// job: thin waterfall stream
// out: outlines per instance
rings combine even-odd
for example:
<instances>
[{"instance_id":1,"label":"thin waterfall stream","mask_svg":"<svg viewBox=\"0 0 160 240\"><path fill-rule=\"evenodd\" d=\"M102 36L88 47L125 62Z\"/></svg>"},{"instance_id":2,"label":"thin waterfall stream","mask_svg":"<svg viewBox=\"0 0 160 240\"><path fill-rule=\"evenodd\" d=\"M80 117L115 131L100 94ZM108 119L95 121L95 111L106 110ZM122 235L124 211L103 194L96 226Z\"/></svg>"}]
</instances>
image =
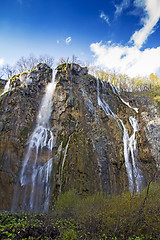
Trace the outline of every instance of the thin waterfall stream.
<instances>
[{"instance_id":1,"label":"thin waterfall stream","mask_svg":"<svg viewBox=\"0 0 160 240\"><path fill-rule=\"evenodd\" d=\"M63 160L62 163L61 168L60 181L59 196L61 195L62 187L62 179L63 181L62 177L63 179L63 174L64 166L67 154L69 144L71 135L70 135L67 142L64 152Z\"/></svg>"},{"instance_id":2,"label":"thin waterfall stream","mask_svg":"<svg viewBox=\"0 0 160 240\"><path fill-rule=\"evenodd\" d=\"M123 131L123 139L124 157L126 170L128 178L129 188L130 192L140 192L142 189L143 182L143 178L142 171L137 167L136 163L136 159L138 150L137 148L136 133L138 130L138 123L135 117L131 116L129 117L129 121L131 126L133 130L133 134L129 137L128 131L127 130L123 122L111 109L108 103L106 103L104 99L101 100L100 96L99 85L99 81L97 78L97 99L98 105L102 108L106 115L110 116L119 123L119 121ZM137 113L138 113L138 109L132 107L120 97L120 95L118 91L115 87L110 84L109 84L114 94L118 95L118 96L122 102ZM103 89L105 87L103 83L102 85Z\"/></svg>"},{"instance_id":3,"label":"thin waterfall stream","mask_svg":"<svg viewBox=\"0 0 160 240\"><path fill-rule=\"evenodd\" d=\"M41 105L39 111L36 121L36 126L28 141L28 146L26 154L23 160L22 167L19 178L20 187L23 191L23 196L18 196L18 200L17 198L16 190L14 196L13 206L12 211L16 210L18 208L17 204L20 205L20 211L29 211L33 212L40 211L45 212L48 210L50 194L50 189L51 187L50 180L52 173L53 157L52 159L53 138L53 134L50 128L49 124L49 120L52 112L52 108L53 102L52 100L54 91L56 86L55 75L55 71L52 77L52 81L47 85L45 94L42 99Z\"/></svg>"}]
</instances>

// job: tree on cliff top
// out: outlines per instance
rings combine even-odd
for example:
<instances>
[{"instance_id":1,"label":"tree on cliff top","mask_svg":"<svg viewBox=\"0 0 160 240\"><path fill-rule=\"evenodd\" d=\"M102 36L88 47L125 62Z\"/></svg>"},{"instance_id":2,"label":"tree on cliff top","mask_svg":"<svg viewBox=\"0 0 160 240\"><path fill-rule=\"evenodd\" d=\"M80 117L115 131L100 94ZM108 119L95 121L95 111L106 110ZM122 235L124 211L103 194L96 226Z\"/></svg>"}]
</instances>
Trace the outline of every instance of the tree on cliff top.
<instances>
[{"instance_id":1,"label":"tree on cliff top","mask_svg":"<svg viewBox=\"0 0 160 240\"><path fill-rule=\"evenodd\" d=\"M39 63L46 63L48 66L52 68L53 67L54 59L54 58L47 55L42 55L37 58L34 55L30 55L28 58L22 57L18 60L15 66L15 67L18 72L28 71L32 70L35 66L36 65Z\"/></svg>"},{"instance_id":2,"label":"tree on cliff top","mask_svg":"<svg viewBox=\"0 0 160 240\"><path fill-rule=\"evenodd\" d=\"M8 78L15 74L17 74L21 72L28 71L32 70L37 64L41 63L45 63L50 67L52 68L54 63L54 58L50 56L46 55L42 55L38 57L38 58L33 55L28 56L30 57L22 57L18 60L14 66L10 66L9 64L3 65L1 69L0 70L0 76L4 78Z\"/></svg>"}]
</instances>

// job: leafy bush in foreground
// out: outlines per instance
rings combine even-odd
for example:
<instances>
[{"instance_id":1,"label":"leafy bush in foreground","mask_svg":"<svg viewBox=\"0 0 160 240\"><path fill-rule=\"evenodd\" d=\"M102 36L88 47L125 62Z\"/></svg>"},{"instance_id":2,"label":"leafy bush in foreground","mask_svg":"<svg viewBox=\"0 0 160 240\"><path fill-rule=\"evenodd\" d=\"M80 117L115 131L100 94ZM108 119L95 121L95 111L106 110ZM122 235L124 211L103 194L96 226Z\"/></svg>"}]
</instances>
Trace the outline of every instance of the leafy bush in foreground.
<instances>
[{"instance_id":1,"label":"leafy bush in foreground","mask_svg":"<svg viewBox=\"0 0 160 240\"><path fill-rule=\"evenodd\" d=\"M15 213L0 213L0 239L51 239L74 240L78 239L89 240L91 239L96 240L101 240L105 239L110 240L155 240L160 239L160 185L155 183L150 186L149 193L146 188L142 193L136 194L124 193L120 195L110 196L106 196L101 193L98 193L94 195L83 198L77 195L75 191L70 191L62 194L60 199L57 203L54 210L49 215L43 214Z\"/></svg>"},{"instance_id":2,"label":"leafy bush in foreground","mask_svg":"<svg viewBox=\"0 0 160 240\"><path fill-rule=\"evenodd\" d=\"M65 217L66 212L71 214L74 219L82 226L83 232L87 233L87 239L128 239L160 239L160 185L158 184L152 183L148 193L146 188L141 193L137 194L126 193L121 195L110 196L106 196L101 193L98 193L94 195L83 198L79 197L74 191L70 191L62 195L59 201L56 205L54 213L56 217Z\"/></svg>"}]
</instances>

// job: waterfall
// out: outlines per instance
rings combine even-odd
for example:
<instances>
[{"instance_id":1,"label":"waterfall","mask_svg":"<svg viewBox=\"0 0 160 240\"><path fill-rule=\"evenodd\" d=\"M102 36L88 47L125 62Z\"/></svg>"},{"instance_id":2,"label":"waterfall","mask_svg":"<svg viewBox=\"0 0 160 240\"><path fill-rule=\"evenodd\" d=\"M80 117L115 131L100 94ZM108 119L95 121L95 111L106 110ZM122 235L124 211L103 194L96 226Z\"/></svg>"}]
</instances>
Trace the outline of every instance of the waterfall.
<instances>
[{"instance_id":1,"label":"waterfall","mask_svg":"<svg viewBox=\"0 0 160 240\"><path fill-rule=\"evenodd\" d=\"M4 95L5 93L11 90L10 83L11 79L10 77L5 85L3 92L0 94L0 96Z\"/></svg>"},{"instance_id":2,"label":"waterfall","mask_svg":"<svg viewBox=\"0 0 160 240\"><path fill-rule=\"evenodd\" d=\"M137 120L133 117L131 116L129 117L129 121L133 130L133 134L129 137L128 131L127 130L122 120L110 109L109 104L104 101L104 98L102 101L100 97L99 85L99 81L97 78L97 99L98 105L102 108L106 115L108 115L115 119L118 123L118 125L121 124L123 131L123 139L124 157L126 170L128 178L129 188L130 191L133 192L135 191L138 192L143 189L142 188L143 180L143 176L141 170L137 167L136 162L137 152L138 152L137 148L136 133L138 130L138 124ZM114 94L118 95L121 101L126 105L131 108L135 111L138 112L137 108L133 108L121 98L119 93L117 89L110 84L110 86ZM104 87L104 83L103 85L103 89Z\"/></svg>"},{"instance_id":3,"label":"waterfall","mask_svg":"<svg viewBox=\"0 0 160 240\"><path fill-rule=\"evenodd\" d=\"M63 159L61 169L60 180L60 184L59 195L61 195L62 186L62 182L63 174L64 166L65 162L68 149L70 139L71 135L70 135L65 148Z\"/></svg>"},{"instance_id":4,"label":"waterfall","mask_svg":"<svg viewBox=\"0 0 160 240\"><path fill-rule=\"evenodd\" d=\"M137 149L136 133L138 130L138 125L137 121L134 117L130 117L129 120L133 129L133 134L129 137L127 130L121 119L119 119L123 128L123 136L124 152L124 156L126 169L128 177L129 186L129 190L132 192L137 191L135 192L140 192L142 189L143 180L143 176L141 171L137 166L135 160L136 159L138 150Z\"/></svg>"},{"instance_id":5,"label":"waterfall","mask_svg":"<svg viewBox=\"0 0 160 240\"><path fill-rule=\"evenodd\" d=\"M114 118L115 120L117 117L110 108L108 103L105 102L103 98L103 100L100 99L99 88L99 81L97 78L97 97L98 105L101 106L101 107L106 114L107 115L108 115ZM105 86L103 85L102 85L103 87Z\"/></svg>"},{"instance_id":6,"label":"waterfall","mask_svg":"<svg viewBox=\"0 0 160 240\"><path fill-rule=\"evenodd\" d=\"M138 108L134 108L131 106L129 106L131 105L127 102L121 97L119 92L117 88L111 84L109 83L110 86L114 94L118 96L122 102L130 108L133 109L137 114L138 112Z\"/></svg>"},{"instance_id":7,"label":"waterfall","mask_svg":"<svg viewBox=\"0 0 160 240\"><path fill-rule=\"evenodd\" d=\"M138 124L137 120L133 117L131 116L129 119L131 125L133 129L133 133L129 139L129 148L131 155L133 170L133 177L134 175L136 189L135 189L138 193L141 189L142 191L143 176L141 171L137 166L135 161L136 159L138 150L137 149L136 133L138 130Z\"/></svg>"},{"instance_id":8,"label":"waterfall","mask_svg":"<svg viewBox=\"0 0 160 240\"><path fill-rule=\"evenodd\" d=\"M50 131L49 120L52 112L52 108L53 100L52 102L53 95L56 85L55 76L55 72L52 77L52 82L47 85L45 94L42 99L41 105L39 111L36 121L36 126L28 141L28 148L25 156L23 161L19 179L20 187L24 193L22 197L21 195L16 203L21 205L21 210L24 211L28 210L32 212L40 211L45 212L48 210L49 201L50 193L50 180L52 173L52 168L53 160L52 156L53 140L53 134L51 130ZM15 200L13 204L13 210L18 206L14 206ZM18 202L20 200L21 204Z\"/></svg>"}]
</instances>

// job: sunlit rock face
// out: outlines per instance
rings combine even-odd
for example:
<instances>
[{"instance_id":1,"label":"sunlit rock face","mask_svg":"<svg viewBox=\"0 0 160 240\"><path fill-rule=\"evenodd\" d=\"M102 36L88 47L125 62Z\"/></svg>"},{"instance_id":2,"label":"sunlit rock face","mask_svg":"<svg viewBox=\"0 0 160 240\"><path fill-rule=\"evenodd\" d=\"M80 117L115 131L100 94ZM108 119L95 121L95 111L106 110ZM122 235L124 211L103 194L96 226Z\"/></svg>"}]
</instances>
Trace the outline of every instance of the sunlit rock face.
<instances>
[{"instance_id":1,"label":"sunlit rock face","mask_svg":"<svg viewBox=\"0 0 160 240\"><path fill-rule=\"evenodd\" d=\"M112 87L109 83L104 83L88 74L87 68L83 68L77 64L63 64L57 67L56 80L57 84L52 97L53 104L48 121L47 133L49 132L47 139L43 138L50 148L44 146L44 142L40 142L39 149L43 148L43 152L38 153L41 157L41 168L37 176L42 176L42 184L50 185L50 195L47 208L52 206L54 201L60 197L61 193L70 189L74 189L81 195L91 194L98 191L112 194L130 190L134 192L140 191L151 178L153 172L157 171L155 157L152 150L150 141L146 132L146 123L142 116L141 105L132 99L132 102L124 96L120 96L116 89ZM25 202L23 187L24 179L19 179L22 174L24 160L29 146L33 147L34 139L32 139L33 133L41 134L43 129L39 130L37 122L37 117L41 107L41 101L44 95L46 86L52 80L52 70L42 63L31 72L21 74L11 79L8 91L0 96L0 129L1 133L0 140L0 208L3 210L10 210L13 203L13 198L15 191L15 187L18 186L18 192L23 194L18 204L22 205L22 201ZM29 157L35 160L36 153ZM42 206L37 206L37 210L45 208ZM38 185L34 189L38 192ZM137 114L137 103L139 110ZM30 176L35 175L29 172ZM25 198L29 198L28 193ZM40 205L44 205L43 200ZM48 178L44 178L47 174Z\"/></svg>"},{"instance_id":2,"label":"sunlit rock face","mask_svg":"<svg viewBox=\"0 0 160 240\"><path fill-rule=\"evenodd\" d=\"M135 191L140 191L151 176L152 169L155 169L155 162L152 156L146 136L142 125L139 121L139 115L135 104L129 102L129 99L122 99L116 90L109 84L98 81L97 87L97 80L86 72L82 75L73 70L74 64L64 65L58 67L57 77L58 83L53 97L54 109L52 116L52 129L55 141L55 155L58 168L56 172L54 183L54 196L59 193L59 188L63 191L73 188L83 195L97 191L102 191L106 193L119 193L126 190ZM65 157L65 164L61 164L64 162L65 147L67 146L67 153ZM63 171L63 176L60 172Z\"/></svg>"}]
</instances>

